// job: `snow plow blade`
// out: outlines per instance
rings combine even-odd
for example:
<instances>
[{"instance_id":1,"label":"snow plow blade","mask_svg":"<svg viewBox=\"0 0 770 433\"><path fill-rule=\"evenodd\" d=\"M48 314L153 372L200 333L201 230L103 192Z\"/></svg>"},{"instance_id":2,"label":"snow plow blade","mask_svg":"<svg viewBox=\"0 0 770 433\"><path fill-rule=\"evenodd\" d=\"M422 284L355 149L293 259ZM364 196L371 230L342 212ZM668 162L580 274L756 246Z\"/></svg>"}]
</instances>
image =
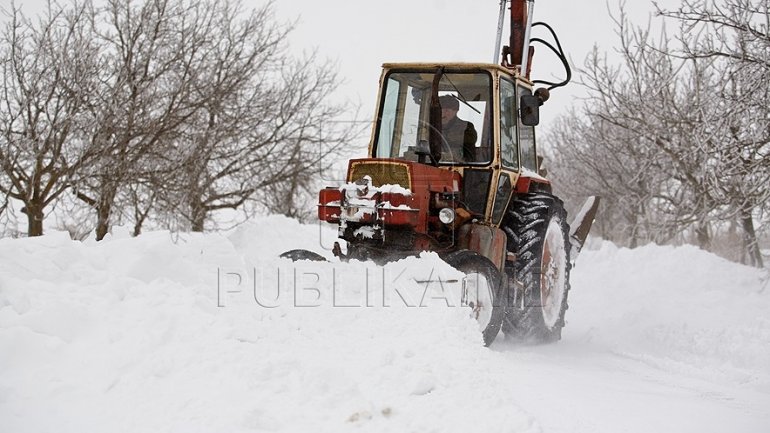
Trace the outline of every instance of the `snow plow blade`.
<instances>
[{"instance_id":1,"label":"snow plow blade","mask_svg":"<svg viewBox=\"0 0 770 433\"><path fill-rule=\"evenodd\" d=\"M281 258L287 258L293 261L299 261L303 260L316 261L323 262L328 260L319 254L311 251L300 249L296 249L285 252L280 255Z\"/></svg>"},{"instance_id":2,"label":"snow plow blade","mask_svg":"<svg viewBox=\"0 0 770 433\"><path fill-rule=\"evenodd\" d=\"M596 196L590 196L585 202L571 223L570 237L571 249L570 260L574 263L582 248L586 240L598 210L600 201L600 197Z\"/></svg>"}]
</instances>

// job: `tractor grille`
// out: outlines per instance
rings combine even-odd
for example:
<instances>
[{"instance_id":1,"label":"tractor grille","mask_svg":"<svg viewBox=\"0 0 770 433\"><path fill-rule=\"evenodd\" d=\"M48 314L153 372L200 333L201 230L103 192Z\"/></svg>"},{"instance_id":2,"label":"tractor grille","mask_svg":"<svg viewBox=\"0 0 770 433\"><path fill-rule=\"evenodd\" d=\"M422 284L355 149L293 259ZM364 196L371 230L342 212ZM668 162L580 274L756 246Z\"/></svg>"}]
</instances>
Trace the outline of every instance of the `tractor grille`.
<instances>
[{"instance_id":1,"label":"tractor grille","mask_svg":"<svg viewBox=\"0 0 770 433\"><path fill-rule=\"evenodd\" d=\"M348 177L348 182L353 182L367 175L371 177L373 186L378 187L388 184L394 185L398 185L404 188L411 188L411 180L408 165L395 162L354 162L351 167Z\"/></svg>"}]
</instances>

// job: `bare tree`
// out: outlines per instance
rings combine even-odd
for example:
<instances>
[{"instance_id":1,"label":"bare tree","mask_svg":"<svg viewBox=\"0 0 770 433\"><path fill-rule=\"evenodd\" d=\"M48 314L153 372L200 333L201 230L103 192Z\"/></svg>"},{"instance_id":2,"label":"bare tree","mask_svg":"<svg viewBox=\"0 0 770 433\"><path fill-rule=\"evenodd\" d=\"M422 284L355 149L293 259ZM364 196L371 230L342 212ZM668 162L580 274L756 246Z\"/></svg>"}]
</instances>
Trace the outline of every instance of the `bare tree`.
<instances>
[{"instance_id":1,"label":"bare tree","mask_svg":"<svg viewBox=\"0 0 770 433\"><path fill-rule=\"evenodd\" d=\"M0 193L23 203L22 212L28 217L28 236L42 236L45 211L67 188L74 174L97 157L98 153L75 134L82 120L82 112L95 85L98 67L94 61L97 49L89 35L89 28L87 18L88 4L76 4L67 8L49 3L44 13L37 22L30 21L13 5L5 14L6 21L0 36L0 58L3 75L3 87L0 96L0 163L3 178L0 182Z\"/></svg>"},{"instance_id":2,"label":"bare tree","mask_svg":"<svg viewBox=\"0 0 770 433\"><path fill-rule=\"evenodd\" d=\"M116 200L125 187L151 174L171 170L176 162L166 157L169 143L178 136L180 127L204 105L207 96L198 93L192 83L206 66L206 52L202 49L214 25L210 12L211 4L202 2L186 2L175 0L152 0L138 4L128 0L109 0L103 9L97 9L91 17L96 39L101 43L102 85L89 108L90 128L86 131L87 139L92 146L102 149L104 157L87 171L83 171L78 183L78 197L96 209L97 213L96 235L99 240L107 233Z\"/></svg>"},{"instance_id":3,"label":"bare tree","mask_svg":"<svg viewBox=\"0 0 770 433\"><path fill-rule=\"evenodd\" d=\"M584 197L590 195L602 195L602 208L595 225L597 231L603 238L632 247L652 241L665 242L674 235L670 227L662 229L662 222L652 205L660 186L669 180L664 173L670 172L664 166L669 165L657 148L650 143L637 144L639 137L634 133L590 113L578 114L573 112L560 118L547 135L546 141L552 144L555 150L550 158L553 166L558 168L551 173L555 187L563 191L567 197ZM567 204L574 206L580 205L576 202Z\"/></svg>"},{"instance_id":4,"label":"bare tree","mask_svg":"<svg viewBox=\"0 0 770 433\"><path fill-rule=\"evenodd\" d=\"M276 22L271 1L257 10L245 11L240 1L187 0L109 0L96 6L89 0L75 0L66 6L52 6L40 24L30 24L13 8L2 38L4 92L0 114L0 193L24 202L32 234L42 234L43 210L68 190L96 215L96 239L103 239L112 223L132 221L137 235L147 221L157 218L164 225L181 226L175 215L194 231L202 231L213 212L259 203L268 209L299 217L298 196L314 188L316 177L355 135L358 129L335 121L350 108L331 99L338 82L335 63L319 60L314 53L297 59L289 54L287 37L293 26Z\"/></svg>"},{"instance_id":5,"label":"bare tree","mask_svg":"<svg viewBox=\"0 0 770 433\"><path fill-rule=\"evenodd\" d=\"M211 213L221 209L237 209L266 190L293 177L308 176L326 155L333 154L349 135L346 131L323 126L329 120L345 109L328 101L338 82L333 63L317 61L314 54L298 61L288 54L286 38L292 27L276 22L272 2L247 13L239 2L156 0L135 4L128 0L110 0L106 8L93 14L94 27L103 46L104 79L96 102L91 107L92 128L88 132L89 142L105 151L105 156L78 180L78 196L98 211L97 239L106 235L115 208L131 207L136 234L153 212L180 214L194 231L202 231Z\"/></svg>"},{"instance_id":6,"label":"bare tree","mask_svg":"<svg viewBox=\"0 0 770 433\"><path fill-rule=\"evenodd\" d=\"M333 119L344 112L344 107L329 101L338 81L333 63L319 61L314 54L300 60L291 58L287 51L286 37L291 28L276 24L271 3L243 17L240 9L218 6L213 10L216 24L210 39L219 42L209 51L210 68L193 84L206 98L205 106L185 123L178 148L181 163L174 187L165 194L166 204L184 215L193 231L202 231L207 220L213 212L223 209L239 209L249 200L261 200L271 210L286 209L275 205L290 203L303 187L307 187L327 158L337 154L342 144L352 137L352 127L336 127Z\"/></svg>"},{"instance_id":7,"label":"bare tree","mask_svg":"<svg viewBox=\"0 0 770 433\"><path fill-rule=\"evenodd\" d=\"M709 113L704 108L710 104L712 79L707 65L670 58L666 33L653 43L648 29L631 27L622 11L616 22L621 63L613 66L596 50L590 55L582 72L583 82L590 94L580 113L574 113L566 121L568 128L558 128L554 138L560 155L560 171L577 174L580 179L592 179L596 194L604 196L611 212L606 216L624 221L614 234L633 246L642 241L666 242L688 228L694 228L700 245L707 249L710 245L708 226L709 216L717 207L715 199L703 180L710 157L702 143L712 133L707 129ZM570 189L576 186L564 179L563 184Z\"/></svg>"},{"instance_id":8,"label":"bare tree","mask_svg":"<svg viewBox=\"0 0 770 433\"><path fill-rule=\"evenodd\" d=\"M560 170L590 181L599 194L609 196L610 217L619 218L630 230L614 230L614 234L633 246L639 238L658 242L690 238L710 251L715 230L730 221L739 220L744 233L744 246L749 263L762 266L753 218L767 206L770 188L768 102L768 78L762 60L770 51L758 35L733 37L731 47L763 47L765 54L740 54L732 50L718 51L729 38L723 30L713 36L691 23L708 16L712 26L715 12L707 9L698 15L692 10L674 13L683 23L677 38L682 46L671 47L664 29L659 40L653 41L648 30L630 26L621 9L621 15L617 21L621 59L620 66L611 66L595 52L586 62L583 80L590 94L581 112L563 120L568 127L553 133L559 156ZM727 8L737 28L747 15L733 7ZM684 3L688 7L707 7L711 2ZM747 4L745 0L727 0L734 3ZM564 182L565 187L575 189L575 184Z\"/></svg>"},{"instance_id":9,"label":"bare tree","mask_svg":"<svg viewBox=\"0 0 770 433\"><path fill-rule=\"evenodd\" d=\"M682 0L681 6L673 10L664 9L656 4L657 11L660 15L676 20L681 26L682 53L688 58L722 58L755 68L755 73L763 75L770 73L770 12L770 0Z\"/></svg>"},{"instance_id":10,"label":"bare tree","mask_svg":"<svg viewBox=\"0 0 770 433\"><path fill-rule=\"evenodd\" d=\"M719 94L721 102L714 107L721 115L718 121L725 145L719 147L719 158L725 162L723 171L719 173L719 181L712 184L730 203L730 207L741 223L746 251L746 262L755 266L763 266L754 217L767 210L770 199L770 89L770 1L766 0L684 0L679 9L671 10L657 9L661 15L676 20L681 26L681 49L671 55L689 59L715 59L717 71L727 84Z\"/></svg>"}]
</instances>

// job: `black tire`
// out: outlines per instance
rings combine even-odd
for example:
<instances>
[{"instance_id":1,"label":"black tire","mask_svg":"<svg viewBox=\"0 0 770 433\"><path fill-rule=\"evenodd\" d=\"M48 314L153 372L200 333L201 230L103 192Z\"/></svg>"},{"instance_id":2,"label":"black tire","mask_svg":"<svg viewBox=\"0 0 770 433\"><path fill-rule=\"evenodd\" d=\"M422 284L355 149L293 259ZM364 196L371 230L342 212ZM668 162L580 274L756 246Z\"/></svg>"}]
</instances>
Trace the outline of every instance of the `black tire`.
<instances>
[{"instance_id":1,"label":"black tire","mask_svg":"<svg viewBox=\"0 0 770 433\"><path fill-rule=\"evenodd\" d=\"M327 259L320 255L314 252L306 250L300 249L296 249L285 252L280 255L281 258L288 258L294 261L306 260L313 261L327 261Z\"/></svg>"},{"instance_id":2,"label":"black tire","mask_svg":"<svg viewBox=\"0 0 770 433\"><path fill-rule=\"evenodd\" d=\"M487 258L473 251L467 250L461 250L446 255L443 260L456 269L467 274L470 279L463 282L463 290L469 292L462 295L463 299L468 301L475 318L480 321L480 328L485 346L489 346L494 340L500 330L505 312L503 301L505 297L504 291L506 286L503 282L502 275L495 265ZM480 297L487 300L483 303L474 303L473 300ZM488 290L483 289L481 277L487 282ZM491 309L487 309L484 304L491 305ZM473 294L473 285L477 290Z\"/></svg>"},{"instance_id":3,"label":"black tire","mask_svg":"<svg viewBox=\"0 0 770 433\"><path fill-rule=\"evenodd\" d=\"M519 282L514 298L513 306L507 309L503 323L503 332L508 336L533 342L551 342L561 340L561 331L565 324L565 314L568 307L569 277L571 266L569 258L570 254L569 229L563 204L557 197L543 193L535 193L515 197L510 205L502 226L508 237L508 251L516 255L517 261L511 268L511 277Z\"/></svg>"}]
</instances>

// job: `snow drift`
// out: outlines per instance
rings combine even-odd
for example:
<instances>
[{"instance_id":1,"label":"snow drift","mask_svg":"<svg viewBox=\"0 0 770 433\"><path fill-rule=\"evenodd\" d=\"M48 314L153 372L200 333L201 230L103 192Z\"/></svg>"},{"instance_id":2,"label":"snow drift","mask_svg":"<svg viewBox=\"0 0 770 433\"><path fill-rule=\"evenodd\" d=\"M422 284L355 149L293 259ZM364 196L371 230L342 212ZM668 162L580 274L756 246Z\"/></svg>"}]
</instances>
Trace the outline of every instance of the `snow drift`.
<instances>
[{"instance_id":1,"label":"snow drift","mask_svg":"<svg viewBox=\"0 0 770 433\"><path fill-rule=\"evenodd\" d=\"M476 324L458 304L453 287L460 274L431 253L379 267L369 263L293 263L276 257L282 251L297 248L314 249L328 256L335 229L270 216L225 236L149 233L134 239L120 231L103 242L71 242L63 232L32 239L0 239L0 423L4 432L167 431L193 432L286 431L430 431L561 432L670 431L770 431L770 289L763 288L763 272L728 262L694 248L646 247L628 251L604 242L584 251L575 269L563 342L545 346L519 346L501 339L484 349Z\"/></svg>"}]
</instances>

